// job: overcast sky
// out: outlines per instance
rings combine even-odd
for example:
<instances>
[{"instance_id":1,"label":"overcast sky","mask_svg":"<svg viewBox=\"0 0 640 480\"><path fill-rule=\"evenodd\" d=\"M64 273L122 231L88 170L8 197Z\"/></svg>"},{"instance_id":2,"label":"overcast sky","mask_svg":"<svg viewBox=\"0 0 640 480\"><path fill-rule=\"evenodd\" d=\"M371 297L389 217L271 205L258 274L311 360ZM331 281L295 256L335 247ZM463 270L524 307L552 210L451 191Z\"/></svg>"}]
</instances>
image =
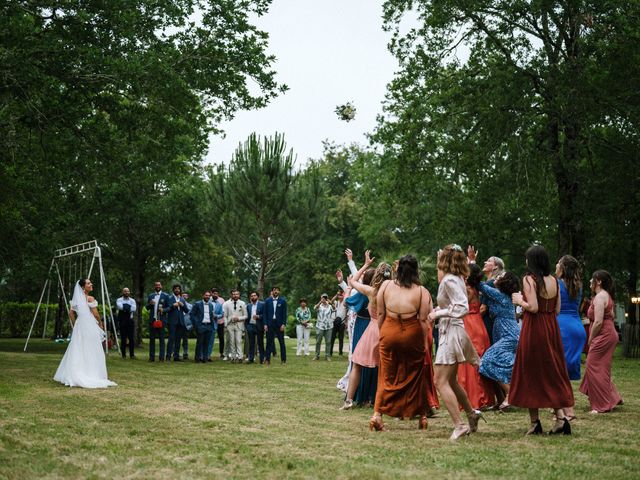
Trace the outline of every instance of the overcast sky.
<instances>
[{"instance_id":1,"label":"overcast sky","mask_svg":"<svg viewBox=\"0 0 640 480\"><path fill-rule=\"evenodd\" d=\"M326 139L341 144L356 142L366 144L365 134L374 128L376 115L380 113L386 87L398 65L386 48L391 35L382 31L382 1L366 0L274 0L268 14L257 21L258 27L269 34L269 52L277 57L275 68L278 80L288 85L290 90L274 100L264 109L238 113L234 119L222 125L227 137L212 136L206 159L208 163L227 163L238 145L254 131L261 135L271 135L276 131L284 133L289 148L293 148L299 165L306 163L308 158L320 158L322 154L322 141ZM335 106L352 100L357 109L356 119L348 123L340 120L334 112Z\"/></svg>"}]
</instances>

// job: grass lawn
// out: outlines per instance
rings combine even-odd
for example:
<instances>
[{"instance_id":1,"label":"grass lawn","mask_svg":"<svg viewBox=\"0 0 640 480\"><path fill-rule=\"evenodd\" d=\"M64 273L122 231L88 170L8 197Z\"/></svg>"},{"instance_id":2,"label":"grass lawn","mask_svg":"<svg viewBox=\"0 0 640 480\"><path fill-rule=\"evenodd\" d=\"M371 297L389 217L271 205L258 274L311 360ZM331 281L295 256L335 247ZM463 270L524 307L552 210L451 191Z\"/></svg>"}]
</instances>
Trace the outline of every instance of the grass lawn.
<instances>
[{"instance_id":1,"label":"grass lawn","mask_svg":"<svg viewBox=\"0 0 640 480\"><path fill-rule=\"evenodd\" d=\"M417 431L417 421L405 422L386 419L390 432L368 432L369 408L339 413L342 397L334 386L346 367L346 358L316 362L295 356L293 340L288 341L290 359L286 366L232 365L218 360L209 364L179 363L173 364L147 363L145 349L137 352L138 360L121 360L117 354L108 355L109 377L120 385L109 390L88 390L64 387L51 380L66 346L36 339L30 344L29 353L22 353L23 340L0 340L0 478L20 479L41 478L323 478L475 478L640 478L640 402L639 398L640 360L627 360L616 354L613 376L626 404L612 414L588 416L588 403L575 384L578 418L573 424L573 437L523 437L529 419L524 409L505 414L487 413L488 424L481 423L479 432L453 446L447 440L452 428L446 412L431 420L427 432ZM549 412L542 413L543 428L548 431L552 422Z\"/></svg>"}]
</instances>

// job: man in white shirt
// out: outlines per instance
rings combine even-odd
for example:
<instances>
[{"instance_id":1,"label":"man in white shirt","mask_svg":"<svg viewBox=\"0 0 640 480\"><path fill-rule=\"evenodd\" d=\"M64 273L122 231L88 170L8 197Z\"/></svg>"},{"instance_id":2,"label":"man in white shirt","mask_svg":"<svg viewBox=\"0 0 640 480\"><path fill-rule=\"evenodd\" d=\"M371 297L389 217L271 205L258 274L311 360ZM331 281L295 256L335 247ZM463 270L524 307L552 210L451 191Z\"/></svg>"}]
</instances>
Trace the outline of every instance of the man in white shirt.
<instances>
[{"instance_id":1,"label":"man in white shirt","mask_svg":"<svg viewBox=\"0 0 640 480\"><path fill-rule=\"evenodd\" d=\"M122 359L126 358L126 345L128 340L130 359L135 358L134 352L135 336L135 325L134 314L137 308L136 302L130 296L130 290L126 286L122 291L122 296L116 300L117 313L117 317L119 325L121 339L120 343Z\"/></svg>"},{"instance_id":2,"label":"man in white shirt","mask_svg":"<svg viewBox=\"0 0 640 480\"><path fill-rule=\"evenodd\" d=\"M227 300L223 306L225 326L229 334L229 357L232 363L242 363L243 352L242 347L242 336L244 328L244 323L247 318L247 310L245 302L240 299L240 294L239 290L235 289L231 291L231 299Z\"/></svg>"}]
</instances>

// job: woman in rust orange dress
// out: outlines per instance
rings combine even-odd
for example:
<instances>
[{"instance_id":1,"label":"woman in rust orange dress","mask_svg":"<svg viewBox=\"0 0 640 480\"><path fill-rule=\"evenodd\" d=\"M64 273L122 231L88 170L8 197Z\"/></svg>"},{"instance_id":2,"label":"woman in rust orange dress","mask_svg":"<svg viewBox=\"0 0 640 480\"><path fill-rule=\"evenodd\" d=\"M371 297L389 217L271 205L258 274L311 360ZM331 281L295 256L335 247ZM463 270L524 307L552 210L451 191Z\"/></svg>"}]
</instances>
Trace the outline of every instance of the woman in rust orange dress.
<instances>
[{"instance_id":1,"label":"woman in rust orange dress","mask_svg":"<svg viewBox=\"0 0 640 480\"><path fill-rule=\"evenodd\" d=\"M561 336L556 316L560 309L560 297L557 279L551 275L551 266L548 254L541 245L533 245L525 253L528 272L523 281L524 295L519 292L512 294L513 303L522 307L524 311L524 316L512 374L508 401L513 405L529 409L531 425L526 435L541 434L543 430L539 418L539 408L554 408L557 422L548 434L571 434L571 427L563 409L574 406L574 397L568 375Z\"/></svg>"},{"instance_id":2,"label":"woman in rust orange dress","mask_svg":"<svg viewBox=\"0 0 640 480\"><path fill-rule=\"evenodd\" d=\"M386 280L381 286L377 295L377 316L380 328L379 346L380 352L380 361L378 385L374 410L374 414L370 420L370 430L385 430L382 420L383 414L395 417L405 418L420 417L418 425L420 429L427 429L427 388L425 370L425 346L429 325L427 320L432 304L429 292L420 285L417 260L414 256L406 255L398 263L396 280Z\"/></svg>"},{"instance_id":3,"label":"woman in rust orange dress","mask_svg":"<svg viewBox=\"0 0 640 480\"><path fill-rule=\"evenodd\" d=\"M484 353L490 346L489 338L480 310L481 305L478 288L482 279L483 273L478 265L472 262L469 266L470 272L466 284L469 307L469 312L464 318L464 328L472 342L479 356L482 357ZM491 383L479 374L478 367L469 363L463 363L458 366L458 382L466 392L472 407L478 409L494 405L495 397Z\"/></svg>"}]
</instances>

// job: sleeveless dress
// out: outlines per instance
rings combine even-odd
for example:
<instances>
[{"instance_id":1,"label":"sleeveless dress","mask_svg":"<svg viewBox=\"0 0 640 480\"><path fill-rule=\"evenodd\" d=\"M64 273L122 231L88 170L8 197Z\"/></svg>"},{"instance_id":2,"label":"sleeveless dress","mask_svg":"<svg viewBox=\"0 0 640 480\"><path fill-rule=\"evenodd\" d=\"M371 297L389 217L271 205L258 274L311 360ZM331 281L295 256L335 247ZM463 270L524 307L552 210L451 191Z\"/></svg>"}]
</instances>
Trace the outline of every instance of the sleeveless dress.
<instances>
[{"instance_id":1,"label":"sleeveless dress","mask_svg":"<svg viewBox=\"0 0 640 480\"><path fill-rule=\"evenodd\" d=\"M515 308L510 297L488 283L480 283L479 289L492 316L495 320L493 326L493 334L494 342L484 353L481 359L479 371L482 376L506 384L511 384L512 372L520 335L520 329L515 316Z\"/></svg>"},{"instance_id":2,"label":"sleeveless dress","mask_svg":"<svg viewBox=\"0 0 640 480\"><path fill-rule=\"evenodd\" d=\"M602 326L596 337L592 340L586 360L585 375L579 390L589 397L591 409L600 412L607 412L611 410L617 405L622 403L621 397L611 379L611 369L613 357L618 341L618 336L614 324L613 303L610 297L609 302L605 310ZM589 308L587 316L593 324L595 317L593 302Z\"/></svg>"},{"instance_id":3,"label":"sleeveless dress","mask_svg":"<svg viewBox=\"0 0 640 480\"><path fill-rule=\"evenodd\" d=\"M464 317L469 310L465 284L461 277L446 273L439 286L437 299L439 310L435 311L436 318L439 319L439 342L436 354L435 365L444 364L448 365L466 362L476 365L479 363L479 357L471 341L464 328Z\"/></svg>"},{"instance_id":4,"label":"sleeveless dress","mask_svg":"<svg viewBox=\"0 0 640 480\"><path fill-rule=\"evenodd\" d=\"M492 386L487 380L482 378L478 371L478 367L467 363L459 364L458 371L458 382L466 392L472 407L477 409L483 407L493 405L495 402ZM481 358L485 352L489 347L489 339L480 310L480 301L469 303L469 312L464 319L464 328L472 342L478 354Z\"/></svg>"},{"instance_id":5,"label":"sleeveless dress","mask_svg":"<svg viewBox=\"0 0 640 480\"><path fill-rule=\"evenodd\" d=\"M353 399L357 405L372 404L375 400L377 388L378 368L376 367L372 368L362 367L359 383ZM368 299L357 312L353 332L352 357L364 334L367 330L371 321L368 305Z\"/></svg>"},{"instance_id":6,"label":"sleeveless dress","mask_svg":"<svg viewBox=\"0 0 640 480\"><path fill-rule=\"evenodd\" d=\"M408 318L393 318L386 316L381 328L379 337L380 364L378 381L379 385L375 403L375 411L394 417L410 418L417 415L425 415L427 411L427 388L425 371L425 337L416 313Z\"/></svg>"},{"instance_id":7,"label":"sleeveless dress","mask_svg":"<svg viewBox=\"0 0 640 480\"><path fill-rule=\"evenodd\" d=\"M538 313L533 313L525 311L510 384L509 401L511 405L527 408L566 408L574 406L574 398L572 388L568 376L562 343L555 311L559 288L553 298L547 299L537 294L538 304Z\"/></svg>"},{"instance_id":8,"label":"sleeveless dress","mask_svg":"<svg viewBox=\"0 0 640 480\"><path fill-rule=\"evenodd\" d=\"M371 320L365 331L362 335L354 350L352 357L352 362L363 367L372 368L378 367L380 361L379 346L379 330L376 312L372 309L370 302L367 309Z\"/></svg>"},{"instance_id":9,"label":"sleeveless dress","mask_svg":"<svg viewBox=\"0 0 640 480\"><path fill-rule=\"evenodd\" d=\"M568 372L570 380L579 380L581 377L581 356L587 337L579 313L579 307L581 302L582 292L579 293L575 299L571 298L563 280L558 281L561 298L561 309L557 318L560 330Z\"/></svg>"},{"instance_id":10,"label":"sleeveless dress","mask_svg":"<svg viewBox=\"0 0 640 480\"><path fill-rule=\"evenodd\" d=\"M71 340L55 374L54 380L71 387L95 388L104 388L117 385L108 379L105 355L102 344L104 335L103 331L98 325L92 314L88 312L77 312L78 314L72 333ZM96 308L99 303L95 301L87 304L89 308Z\"/></svg>"}]
</instances>

